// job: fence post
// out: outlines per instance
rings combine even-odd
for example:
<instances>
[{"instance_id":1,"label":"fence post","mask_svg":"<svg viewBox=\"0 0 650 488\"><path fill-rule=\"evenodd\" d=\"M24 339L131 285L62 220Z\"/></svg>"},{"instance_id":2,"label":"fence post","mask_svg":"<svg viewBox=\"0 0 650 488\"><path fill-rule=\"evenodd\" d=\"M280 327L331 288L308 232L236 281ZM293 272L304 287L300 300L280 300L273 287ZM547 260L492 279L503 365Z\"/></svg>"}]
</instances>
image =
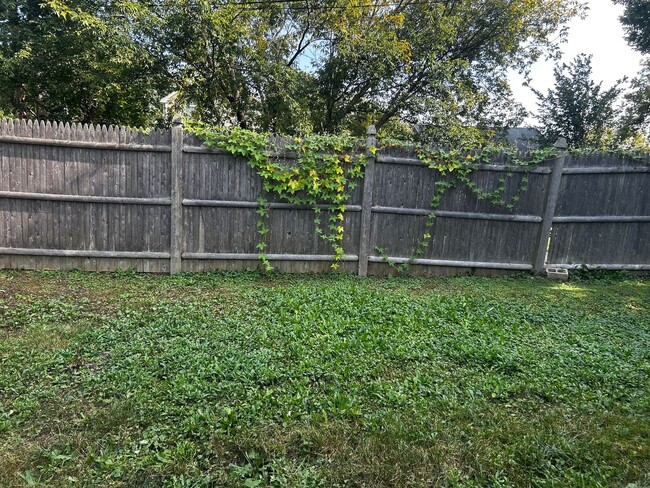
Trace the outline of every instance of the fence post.
<instances>
[{"instance_id":1,"label":"fence post","mask_svg":"<svg viewBox=\"0 0 650 488\"><path fill-rule=\"evenodd\" d=\"M182 155L183 147L183 125L181 120L177 118L173 121L171 133L172 140L171 143L171 224L170 228L171 232L170 249L170 274L180 273L182 266L182 255L181 257L183 235L182 230L183 223L182 218L182 197L183 175Z\"/></svg>"},{"instance_id":2,"label":"fence post","mask_svg":"<svg viewBox=\"0 0 650 488\"><path fill-rule=\"evenodd\" d=\"M554 162L550 176L550 182L546 191L544 209L538 237L538 246L534 264L534 272L538 274L543 273L548 246L550 233L557 203L564 164L567 152L566 150L568 146L565 138L559 138L554 145L557 150L557 157Z\"/></svg>"},{"instance_id":3,"label":"fence post","mask_svg":"<svg viewBox=\"0 0 650 488\"><path fill-rule=\"evenodd\" d=\"M376 129L374 125L370 125L367 130L367 138L365 143L367 160L364 175L360 238L359 249L358 276L363 277L367 276L368 268L368 261L370 246L371 222L371 213L374 184L374 174L376 157L369 149L376 147Z\"/></svg>"}]
</instances>

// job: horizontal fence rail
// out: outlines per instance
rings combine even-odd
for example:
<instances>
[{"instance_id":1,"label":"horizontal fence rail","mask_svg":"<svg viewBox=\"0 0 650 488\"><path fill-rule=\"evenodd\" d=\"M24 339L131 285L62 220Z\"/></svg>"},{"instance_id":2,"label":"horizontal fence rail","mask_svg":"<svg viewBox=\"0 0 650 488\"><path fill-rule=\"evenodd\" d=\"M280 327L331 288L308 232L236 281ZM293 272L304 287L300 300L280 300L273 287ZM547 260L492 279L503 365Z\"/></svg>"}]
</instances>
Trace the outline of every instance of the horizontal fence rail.
<instances>
[{"instance_id":1,"label":"horizontal fence rail","mask_svg":"<svg viewBox=\"0 0 650 488\"><path fill-rule=\"evenodd\" d=\"M140 205L162 205L164 206L171 205L171 198L120 197L89 195L74 195L41 193L20 192L10 191L0 191L0 197L15 199L72 202L99 203L131 204Z\"/></svg>"},{"instance_id":2,"label":"horizontal fence rail","mask_svg":"<svg viewBox=\"0 0 650 488\"><path fill-rule=\"evenodd\" d=\"M414 259L399 257L370 256L368 261L375 263L389 263L398 264L409 263L415 265L438 266L452 267L471 268L503 269L524 271L533 269L533 264L515 263L483 262L475 261L458 261L448 260L422 259L416 258Z\"/></svg>"},{"instance_id":3,"label":"horizontal fence rail","mask_svg":"<svg viewBox=\"0 0 650 488\"><path fill-rule=\"evenodd\" d=\"M76 257L99 258L133 258L162 259L169 259L171 254L164 252L153 252L139 251L135 252L113 251L81 250L45 249L23 248L0 248L0 254L9 255L36 256L63 257Z\"/></svg>"},{"instance_id":4,"label":"horizontal fence rail","mask_svg":"<svg viewBox=\"0 0 650 488\"><path fill-rule=\"evenodd\" d=\"M263 191L260 178L244 160L223 149L207 147L177 124L170 130L150 130L15 120L0 121L0 268L82 269L108 271L129 267L146 272L168 272L247 269L259 266L257 219L262 196L269 213L266 258L278 269L293 272L327 272L334 257L331 246L317 235L314 208L327 215L330 205L300 205L281 201ZM448 191L435 209L430 208L439 174L425 165L412 150L389 147L367 155L364 177L346 203L343 246L346 253L339 269L364 275L390 273L393 266L412 265L412 271L423 275L473 270L482 273L540 271L546 267L650 271L650 161L632 160L609 154L568 155L560 144L557 158L532 168L510 165L497 154L489 164L475 164L470 176L477 188L488 193L505 180L505 200L514 197L523 180L527 187L509 208L479 198L461 185ZM298 154L289 151L271 154L276 159L294 165ZM432 236L422 253L415 253L425 232ZM371 127L365 147L376 146L375 134ZM424 224L434 217L431 227Z\"/></svg>"},{"instance_id":5,"label":"horizontal fence rail","mask_svg":"<svg viewBox=\"0 0 650 488\"><path fill-rule=\"evenodd\" d=\"M372 206L372 212L379 213L397 214L406 215L417 215L426 216L433 213L439 218L449 218L464 219L485 220L511 221L520 222L540 222L543 218L533 215L521 215L495 214L468 212L448 211L440 211L412 208Z\"/></svg>"},{"instance_id":6,"label":"horizontal fence rail","mask_svg":"<svg viewBox=\"0 0 650 488\"><path fill-rule=\"evenodd\" d=\"M55 146L73 148L109 149L124 151L171 152L171 146L157 145L131 144L103 143L80 141L74 141L50 139L6 136L0 136L0 142L18 144L45 146Z\"/></svg>"}]
</instances>

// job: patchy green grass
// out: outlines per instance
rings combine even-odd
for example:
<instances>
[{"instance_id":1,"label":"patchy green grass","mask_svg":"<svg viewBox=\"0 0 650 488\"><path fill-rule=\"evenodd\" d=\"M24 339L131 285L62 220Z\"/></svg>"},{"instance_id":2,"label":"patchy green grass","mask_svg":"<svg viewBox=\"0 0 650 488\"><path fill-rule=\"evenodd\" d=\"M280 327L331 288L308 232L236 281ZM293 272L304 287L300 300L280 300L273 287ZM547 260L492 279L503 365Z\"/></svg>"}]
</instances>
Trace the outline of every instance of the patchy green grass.
<instances>
[{"instance_id":1,"label":"patchy green grass","mask_svg":"<svg viewBox=\"0 0 650 488\"><path fill-rule=\"evenodd\" d=\"M641 279L574 281L563 284L532 278L357 279L349 276L297 277L282 275L266 277L251 273L165 276L0 271L0 486L273 486L280 487L385 486L545 486L549 487L650 486L650 281Z\"/></svg>"}]
</instances>

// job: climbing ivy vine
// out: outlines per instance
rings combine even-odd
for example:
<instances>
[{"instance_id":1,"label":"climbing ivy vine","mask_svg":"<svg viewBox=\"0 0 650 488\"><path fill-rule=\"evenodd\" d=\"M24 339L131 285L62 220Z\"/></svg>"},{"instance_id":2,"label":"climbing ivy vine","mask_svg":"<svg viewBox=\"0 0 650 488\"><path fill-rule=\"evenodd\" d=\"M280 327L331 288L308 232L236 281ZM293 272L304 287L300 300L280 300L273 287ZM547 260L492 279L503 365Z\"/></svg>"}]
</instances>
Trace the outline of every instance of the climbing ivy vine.
<instances>
[{"instance_id":1,"label":"climbing ivy vine","mask_svg":"<svg viewBox=\"0 0 650 488\"><path fill-rule=\"evenodd\" d=\"M276 195L287 203L312 206L317 234L332 246L333 256L331 267L336 270L345 254L343 249L345 202L350 198L349 191L355 188L356 182L362 175L366 160L366 150L374 154L375 147L366 148L355 138L345 135L314 135L277 139L268 134L237 128L224 129L200 124L193 124L187 128L199 137L209 147L220 147L235 155L243 156L262 179L264 192ZM257 245L261 261L267 271L272 269L266 253L268 247L267 236L271 230L268 226L269 206L267 199L259 198L257 229L261 240ZM291 154L296 159L288 163L287 154Z\"/></svg>"},{"instance_id":2,"label":"climbing ivy vine","mask_svg":"<svg viewBox=\"0 0 650 488\"><path fill-rule=\"evenodd\" d=\"M450 150L431 148L416 144L406 144L401 141L387 140L381 145L382 149L393 147L410 148L424 164L438 173L439 177L434 184L434 194L431 201L429 213L426 217L424 233L417 243L414 251L407 261L398 265L389 261L385 249L375 248L388 264L401 272L405 271L415 259L419 258L427 249L432 238L431 230L437 217L436 212L445 193L462 184L480 200L488 200L493 204L512 210L528 187L529 178L528 173L541 163L555 157L557 149L553 148L539 149L528 151L524 157L520 157L519 152L509 147L488 145L475 149ZM505 196L507 179L513 176L513 171L505 172L503 177L499 178L499 184L492 190L481 189L470 175L482 164L493 163L496 156L500 157L503 165L512 168L521 168L525 173L513 195L508 201Z\"/></svg>"},{"instance_id":3,"label":"climbing ivy vine","mask_svg":"<svg viewBox=\"0 0 650 488\"><path fill-rule=\"evenodd\" d=\"M345 203L350 197L349 193L363 175L368 155L375 155L378 147L366 147L357 139L349 136L317 135L277 139L268 134L255 132L235 127L226 129L195 123L187 127L209 147L218 147L245 158L261 178L264 191L289 203L309 206L313 209L317 235L330 244L333 251L332 268L337 269L345 253L343 248ZM396 267L401 271L406 270L412 261L424 254L432 238L431 230L436 218L436 210L446 192L462 184L481 200L485 200L512 210L528 186L528 172L542 162L554 157L557 151L553 148L529 151L522 159L514 149L501 146L486 146L475 149L451 150L435 149L394 140L383 140L381 146L382 150L393 147L410 148L425 165L438 173L431 204L431 212L426 216L425 231L417 243L413 255L405 262ZM493 162L497 154L507 167L521 167L526 173L520 180L514 195L507 200L505 196L507 179L513 176L513 172L505 172L495 189L486 190L478 186L470 176L480 165ZM271 230L268 225L270 207L267 199L259 198L257 228L260 240L257 246L260 258L266 270L272 269L266 253L268 246L267 237ZM387 258L383 249L375 248L379 253ZM295 158L288 162L288 152Z\"/></svg>"}]
</instances>

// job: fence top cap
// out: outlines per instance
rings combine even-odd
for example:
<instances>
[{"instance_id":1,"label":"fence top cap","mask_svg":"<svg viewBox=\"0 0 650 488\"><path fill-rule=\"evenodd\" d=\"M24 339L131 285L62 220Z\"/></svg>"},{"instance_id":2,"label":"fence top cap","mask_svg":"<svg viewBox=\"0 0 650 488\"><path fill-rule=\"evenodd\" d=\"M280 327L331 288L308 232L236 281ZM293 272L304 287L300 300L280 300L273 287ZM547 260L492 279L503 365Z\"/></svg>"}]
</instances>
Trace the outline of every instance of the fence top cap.
<instances>
[{"instance_id":1,"label":"fence top cap","mask_svg":"<svg viewBox=\"0 0 650 488\"><path fill-rule=\"evenodd\" d=\"M367 134L368 136L372 136L376 135L377 131L374 125L370 125L367 130Z\"/></svg>"},{"instance_id":2,"label":"fence top cap","mask_svg":"<svg viewBox=\"0 0 650 488\"><path fill-rule=\"evenodd\" d=\"M183 125L183 121L182 118L177 116L178 117L174 117L172 124L175 126L179 126Z\"/></svg>"},{"instance_id":3,"label":"fence top cap","mask_svg":"<svg viewBox=\"0 0 650 488\"><path fill-rule=\"evenodd\" d=\"M561 138L558 138L554 145L555 148L562 150L564 150L568 148L568 144L565 138L563 137L559 137Z\"/></svg>"}]
</instances>

